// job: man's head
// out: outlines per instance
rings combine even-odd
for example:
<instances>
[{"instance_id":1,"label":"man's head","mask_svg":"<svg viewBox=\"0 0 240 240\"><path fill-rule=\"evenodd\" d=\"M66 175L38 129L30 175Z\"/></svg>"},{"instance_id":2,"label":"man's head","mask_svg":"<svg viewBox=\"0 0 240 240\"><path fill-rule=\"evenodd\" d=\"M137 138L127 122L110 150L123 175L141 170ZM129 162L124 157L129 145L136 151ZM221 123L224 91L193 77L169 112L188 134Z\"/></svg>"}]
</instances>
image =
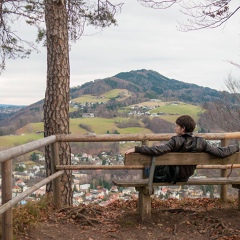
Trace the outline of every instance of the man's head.
<instances>
[{"instance_id":1,"label":"man's head","mask_svg":"<svg viewBox=\"0 0 240 240\"><path fill-rule=\"evenodd\" d=\"M196 126L196 122L188 115L183 115L176 119L176 124L181 128L183 132L181 133L188 132L193 132ZM175 130L176 132L176 129Z\"/></svg>"}]
</instances>

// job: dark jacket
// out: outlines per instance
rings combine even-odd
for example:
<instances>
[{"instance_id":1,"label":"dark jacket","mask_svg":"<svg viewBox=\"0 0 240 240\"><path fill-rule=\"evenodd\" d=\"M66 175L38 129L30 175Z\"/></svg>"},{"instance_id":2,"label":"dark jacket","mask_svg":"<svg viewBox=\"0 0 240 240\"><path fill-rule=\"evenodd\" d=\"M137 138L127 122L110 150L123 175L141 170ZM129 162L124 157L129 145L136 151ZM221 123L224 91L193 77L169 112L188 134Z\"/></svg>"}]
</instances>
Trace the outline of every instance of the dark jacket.
<instances>
[{"instance_id":1,"label":"dark jacket","mask_svg":"<svg viewBox=\"0 0 240 240\"><path fill-rule=\"evenodd\" d=\"M147 155L156 156L162 155L169 152L204 152L215 155L220 158L227 157L239 151L239 146L235 145L231 145L226 147L213 147L209 144L208 144L206 140L200 137L192 136L192 133L187 133L180 136L175 136L170 139L167 143L162 145L149 147L147 146L135 147L135 152ZM179 178L187 180L189 176L193 174L196 167L195 165L186 165L179 167Z\"/></svg>"}]
</instances>

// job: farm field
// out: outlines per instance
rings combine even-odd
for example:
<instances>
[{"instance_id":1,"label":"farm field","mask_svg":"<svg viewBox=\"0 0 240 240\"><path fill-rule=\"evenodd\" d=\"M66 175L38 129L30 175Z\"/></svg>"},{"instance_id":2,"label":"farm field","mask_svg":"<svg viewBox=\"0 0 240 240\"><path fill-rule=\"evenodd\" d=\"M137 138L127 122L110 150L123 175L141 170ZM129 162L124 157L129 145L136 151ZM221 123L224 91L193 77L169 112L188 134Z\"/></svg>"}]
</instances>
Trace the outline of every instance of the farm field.
<instances>
[{"instance_id":1,"label":"farm field","mask_svg":"<svg viewBox=\"0 0 240 240\"><path fill-rule=\"evenodd\" d=\"M175 114L179 115L188 114L192 116L196 116L202 111L201 107L189 104L183 103L180 102L179 104L175 105L176 104L167 103L163 106L158 107L151 111L151 113L155 113L162 112L170 114Z\"/></svg>"},{"instance_id":2,"label":"farm field","mask_svg":"<svg viewBox=\"0 0 240 240\"><path fill-rule=\"evenodd\" d=\"M74 119L70 119L70 129L71 133L78 134L85 134L88 132L84 129L79 127L79 124L84 124L90 126L92 131L93 132L97 134L105 134L109 132L111 133L115 130L116 130L121 134L128 134L147 133L151 133L153 132L148 129L144 128L145 127L118 128L115 123L116 119L95 118L94 118L78 118Z\"/></svg>"},{"instance_id":3,"label":"farm field","mask_svg":"<svg viewBox=\"0 0 240 240\"><path fill-rule=\"evenodd\" d=\"M72 99L71 102L80 103L84 104L85 103L96 103L101 102L106 103L111 99L116 99L117 101L121 101L131 96L131 94L128 90L124 89L114 89L112 90L107 92L103 94L96 96L87 94L77 98ZM71 105L69 111L72 112L76 111L76 108L74 108Z\"/></svg>"},{"instance_id":4,"label":"farm field","mask_svg":"<svg viewBox=\"0 0 240 240\"><path fill-rule=\"evenodd\" d=\"M128 120L131 118L121 118L116 118L111 119L101 118L76 118L70 119L70 133L75 134L86 134L90 132L97 134L103 134L112 133L116 132L120 134L145 134L152 133L152 131L144 127L141 119L134 118L140 125L140 127L133 127L119 128L117 124ZM122 109L129 112L134 110L131 108L137 105L141 106L154 107L156 108L148 111L152 114L156 114L156 116L167 121L174 123L177 117L184 114L188 114L194 117L196 121L202 111L201 106L197 106L180 102L177 103L156 101L150 101L148 102L144 102L134 105L129 106ZM43 121L38 123L31 123L17 130L15 135L4 136L0 137L1 149L5 148L19 145L42 138L43 138L43 128L44 130ZM107 99L118 96L119 93L124 91L124 89L116 89L104 94ZM88 97L86 94L81 101L89 101L90 99L94 99L93 96ZM88 130L84 127L80 127L80 124L87 126ZM153 116L149 117L153 119ZM100 100L96 98L95 100Z\"/></svg>"},{"instance_id":5,"label":"farm field","mask_svg":"<svg viewBox=\"0 0 240 240\"><path fill-rule=\"evenodd\" d=\"M71 100L72 102L81 103L86 103L86 102L90 103L90 102L94 103L99 102L103 102L105 103L111 99L115 98L118 100L123 100L128 97L132 95L131 94L128 90L124 89L114 89L112 90L107 92L103 94L97 96L91 95L84 95L78 98L75 98Z\"/></svg>"},{"instance_id":6,"label":"farm field","mask_svg":"<svg viewBox=\"0 0 240 240\"><path fill-rule=\"evenodd\" d=\"M43 138L43 133L39 134L33 133L26 133L28 134L17 135L13 135L1 136L0 139L0 150L6 149L7 148L16 146L24 144L28 142L33 142L31 141L37 140Z\"/></svg>"},{"instance_id":7,"label":"farm field","mask_svg":"<svg viewBox=\"0 0 240 240\"><path fill-rule=\"evenodd\" d=\"M189 104L188 104L181 102L177 102L177 104L174 102L164 102L158 101L160 102L154 102L151 101L147 102L143 102L135 105L131 105L122 109L121 111L132 111L135 106L147 107L152 108L154 107L154 109L148 111L152 114L155 114L162 119L174 123L177 117L181 115L187 114L190 115L196 120L198 119L200 112L201 114L203 110L200 106Z\"/></svg>"}]
</instances>

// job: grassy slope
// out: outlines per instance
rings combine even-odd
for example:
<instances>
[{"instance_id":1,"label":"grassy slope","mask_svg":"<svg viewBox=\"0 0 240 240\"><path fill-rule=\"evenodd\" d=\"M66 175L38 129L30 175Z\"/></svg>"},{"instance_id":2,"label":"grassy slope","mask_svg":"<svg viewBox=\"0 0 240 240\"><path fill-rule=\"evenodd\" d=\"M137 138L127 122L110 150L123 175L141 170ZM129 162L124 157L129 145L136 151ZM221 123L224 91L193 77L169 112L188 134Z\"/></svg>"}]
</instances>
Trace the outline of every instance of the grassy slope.
<instances>
[{"instance_id":1,"label":"grassy slope","mask_svg":"<svg viewBox=\"0 0 240 240\"><path fill-rule=\"evenodd\" d=\"M181 103L178 105L172 105L167 103L163 106L156 108L155 109L150 111L152 113L156 113L163 112L170 115L165 115L161 116L161 118L171 122L175 122L176 118L181 115L187 114L191 116L196 120L198 119L199 113L203 112L202 111L201 107L189 104Z\"/></svg>"},{"instance_id":2,"label":"grassy slope","mask_svg":"<svg viewBox=\"0 0 240 240\"><path fill-rule=\"evenodd\" d=\"M43 133L39 134L31 133L27 133L22 135L17 135L1 136L0 139L0 146L1 146L0 150L3 149L10 147L12 147L24 144L28 142L33 142L31 141L37 140L43 138Z\"/></svg>"},{"instance_id":3,"label":"grassy slope","mask_svg":"<svg viewBox=\"0 0 240 240\"><path fill-rule=\"evenodd\" d=\"M118 118L116 119L94 118L78 118L76 119L70 119L70 132L73 134L85 134L88 132L84 129L79 127L79 123L91 126L92 132L99 134L105 134L108 132L112 133L115 129L121 134L139 134L152 133L150 130L143 127L122 128L118 128L114 122L122 120ZM198 114L202 111L200 107L188 104L182 103L178 105L170 105L169 103L159 102L145 102L137 105L148 106L154 106L158 107L150 111L152 113L156 113L163 112L167 114L158 117L174 123L177 117L184 114L188 114L192 116L196 121L198 118ZM43 123L31 123L20 129L15 133L18 135L4 136L0 137L0 149L20 145L38 139L43 138L43 133L37 134L36 135L36 131L43 131ZM105 95L109 98L115 96L120 92L125 90L110 91ZM130 106L125 109L130 109Z\"/></svg>"},{"instance_id":4,"label":"grassy slope","mask_svg":"<svg viewBox=\"0 0 240 240\"><path fill-rule=\"evenodd\" d=\"M79 127L79 123L84 124L91 126L93 132L97 134L105 134L108 132L106 131L112 132L113 130L117 130L119 133L124 134L128 134L141 133L139 132L146 133L151 133L151 131L147 129L139 127L129 128L118 128L115 124L115 119L95 118L80 118L76 119L71 119L70 122L70 129L71 133L78 134L85 134L87 131L84 129Z\"/></svg>"},{"instance_id":5,"label":"grassy slope","mask_svg":"<svg viewBox=\"0 0 240 240\"><path fill-rule=\"evenodd\" d=\"M84 95L78 98L73 99L71 100L72 102L81 103L87 103L85 102L92 103L103 102L105 103L109 101L110 99L115 98L120 101L125 99L131 96L131 92L130 94L129 91L125 89L114 89L112 90L107 92L103 94L98 96L88 95ZM121 96L123 97L117 98L121 92L122 94L123 92L126 94ZM71 107L70 108L70 112L73 112L77 110Z\"/></svg>"}]
</instances>

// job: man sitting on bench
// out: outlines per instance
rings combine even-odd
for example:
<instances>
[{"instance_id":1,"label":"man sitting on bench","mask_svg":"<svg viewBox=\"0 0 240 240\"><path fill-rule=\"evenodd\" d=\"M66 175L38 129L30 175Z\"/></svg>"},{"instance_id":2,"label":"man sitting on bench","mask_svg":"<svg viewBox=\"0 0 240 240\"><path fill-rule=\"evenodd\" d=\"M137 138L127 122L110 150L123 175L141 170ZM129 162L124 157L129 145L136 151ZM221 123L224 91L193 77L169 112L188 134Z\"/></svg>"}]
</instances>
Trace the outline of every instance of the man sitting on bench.
<instances>
[{"instance_id":1,"label":"man sitting on bench","mask_svg":"<svg viewBox=\"0 0 240 240\"><path fill-rule=\"evenodd\" d=\"M175 133L178 134L171 138L167 143L162 145L149 147L144 145L140 147L136 146L133 148L126 151L125 154L134 153L139 153L147 155L156 156L162 155L169 152L204 152L215 155L220 158L227 157L239 151L239 145L232 145L225 147L213 147L204 139L200 137L193 136L193 132L197 123L188 115L183 115L176 119ZM184 182L188 181L188 179L194 172L196 168L196 165L181 165L177 166L156 166L155 168L153 182L160 182L164 181L176 183L177 182ZM149 173L149 169L145 169L145 173L148 177Z\"/></svg>"}]
</instances>

